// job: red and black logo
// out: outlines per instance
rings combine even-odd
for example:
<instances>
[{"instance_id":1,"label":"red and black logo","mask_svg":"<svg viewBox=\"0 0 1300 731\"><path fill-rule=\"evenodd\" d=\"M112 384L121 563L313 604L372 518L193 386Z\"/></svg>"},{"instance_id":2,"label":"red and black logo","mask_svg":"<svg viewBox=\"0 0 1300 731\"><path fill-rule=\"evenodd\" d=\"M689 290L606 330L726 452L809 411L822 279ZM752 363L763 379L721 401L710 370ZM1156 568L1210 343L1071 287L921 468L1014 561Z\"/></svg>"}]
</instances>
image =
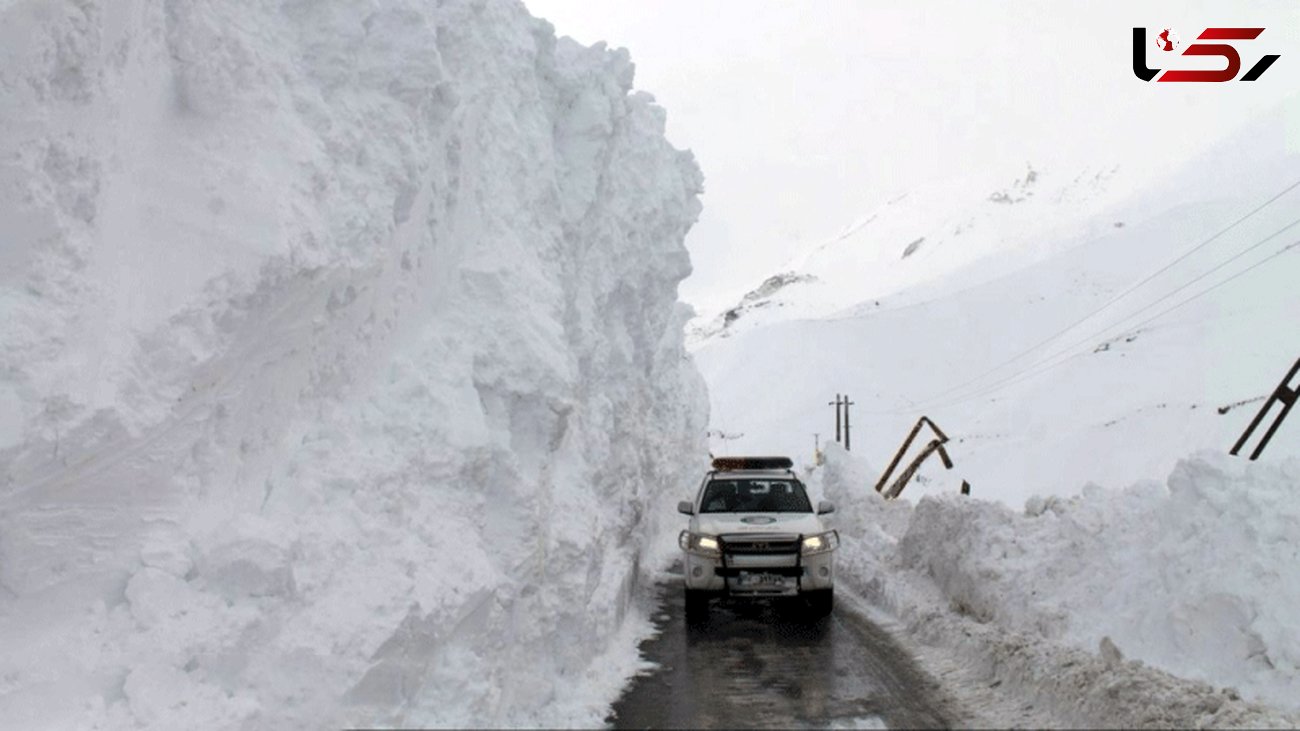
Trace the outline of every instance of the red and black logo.
<instances>
[{"instance_id":1,"label":"red and black logo","mask_svg":"<svg viewBox=\"0 0 1300 731\"><path fill-rule=\"evenodd\" d=\"M1135 27L1133 31L1133 71L1138 78L1149 82L1159 74L1158 82L1224 82L1236 79L1243 63L1237 49L1229 43L1192 43L1182 52L1181 56L1213 56L1227 60L1227 67L1221 70L1184 70L1172 69L1160 74L1161 70L1148 68L1146 59L1147 29ZM1198 36L1197 41L1251 41L1264 32L1265 28L1207 28ZM1154 45L1163 52L1172 52L1182 44L1176 32L1166 27L1156 36ZM1281 55L1269 54L1259 59L1240 80L1245 81L1256 81Z\"/></svg>"}]
</instances>

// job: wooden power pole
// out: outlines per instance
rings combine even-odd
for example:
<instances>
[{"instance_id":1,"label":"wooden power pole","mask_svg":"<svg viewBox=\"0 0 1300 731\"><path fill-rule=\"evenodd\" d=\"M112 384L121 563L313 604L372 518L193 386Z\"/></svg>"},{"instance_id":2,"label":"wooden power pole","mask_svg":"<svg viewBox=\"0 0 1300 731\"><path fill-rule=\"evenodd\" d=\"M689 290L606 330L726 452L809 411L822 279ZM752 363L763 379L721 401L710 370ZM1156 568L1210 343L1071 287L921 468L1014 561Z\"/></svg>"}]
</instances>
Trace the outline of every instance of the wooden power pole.
<instances>
[{"instance_id":1,"label":"wooden power pole","mask_svg":"<svg viewBox=\"0 0 1300 731\"><path fill-rule=\"evenodd\" d=\"M1267 414L1275 404L1281 404L1280 410L1260 441L1248 458L1253 461L1258 458L1300 397L1300 383L1294 387L1288 386L1300 371L1300 361L1298 359L1251 422L1245 431L1231 449L1230 454L1237 455Z\"/></svg>"},{"instance_id":2,"label":"wooden power pole","mask_svg":"<svg viewBox=\"0 0 1300 731\"><path fill-rule=\"evenodd\" d=\"M850 424L849 407L855 402L851 402L847 394L845 394L843 403L844 415L844 447L846 451L851 451Z\"/></svg>"},{"instance_id":3,"label":"wooden power pole","mask_svg":"<svg viewBox=\"0 0 1300 731\"><path fill-rule=\"evenodd\" d=\"M841 408L842 404L841 395L837 393L833 402L828 402L828 405L835 405L835 425L836 429L835 434L835 439L836 443L840 443L842 441L841 432Z\"/></svg>"}]
</instances>

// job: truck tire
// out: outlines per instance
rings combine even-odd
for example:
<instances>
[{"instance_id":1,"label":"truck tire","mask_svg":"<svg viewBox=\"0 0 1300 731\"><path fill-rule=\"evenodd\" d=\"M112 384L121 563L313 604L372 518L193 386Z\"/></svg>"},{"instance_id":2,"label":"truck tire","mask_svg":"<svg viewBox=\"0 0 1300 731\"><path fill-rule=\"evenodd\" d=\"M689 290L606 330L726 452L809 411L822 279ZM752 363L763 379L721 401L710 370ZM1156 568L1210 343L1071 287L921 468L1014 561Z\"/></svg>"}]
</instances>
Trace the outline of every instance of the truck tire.
<instances>
[{"instance_id":1,"label":"truck tire","mask_svg":"<svg viewBox=\"0 0 1300 731\"><path fill-rule=\"evenodd\" d=\"M809 615L814 618L821 618L830 615L833 609L833 589L825 589L823 590L814 590L805 592L804 596L808 606Z\"/></svg>"},{"instance_id":2,"label":"truck tire","mask_svg":"<svg viewBox=\"0 0 1300 731\"><path fill-rule=\"evenodd\" d=\"M684 605L686 618L688 623L700 622L707 619L709 611L709 597L707 593L703 591L686 588Z\"/></svg>"}]
</instances>

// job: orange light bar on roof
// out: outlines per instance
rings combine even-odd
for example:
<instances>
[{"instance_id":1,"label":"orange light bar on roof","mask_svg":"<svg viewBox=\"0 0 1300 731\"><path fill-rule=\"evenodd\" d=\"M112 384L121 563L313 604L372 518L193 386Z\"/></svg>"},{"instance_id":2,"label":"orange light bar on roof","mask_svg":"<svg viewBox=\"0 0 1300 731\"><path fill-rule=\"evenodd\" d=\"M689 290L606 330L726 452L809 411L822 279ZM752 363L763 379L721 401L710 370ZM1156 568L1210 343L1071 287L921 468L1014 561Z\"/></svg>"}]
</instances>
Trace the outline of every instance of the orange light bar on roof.
<instances>
[{"instance_id":1,"label":"orange light bar on roof","mask_svg":"<svg viewBox=\"0 0 1300 731\"><path fill-rule=\"evenodd\" d=\"M794 465L789 457L749 457L740 456L736 457L717 457L712 460L712 466L715 471L789 469Z\"/></svg>"}]
</instances>

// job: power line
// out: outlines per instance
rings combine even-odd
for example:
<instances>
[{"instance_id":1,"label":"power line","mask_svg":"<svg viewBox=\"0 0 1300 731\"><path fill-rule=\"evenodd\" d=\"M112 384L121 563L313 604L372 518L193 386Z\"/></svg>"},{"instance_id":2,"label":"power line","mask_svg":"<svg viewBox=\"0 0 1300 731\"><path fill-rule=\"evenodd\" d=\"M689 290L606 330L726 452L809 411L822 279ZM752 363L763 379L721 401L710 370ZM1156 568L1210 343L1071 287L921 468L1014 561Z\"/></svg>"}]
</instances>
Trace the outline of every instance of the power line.
<instances>
[{"instance_id":1,"label":"power line","mask_svg":"<svg viewBox=\"0 0 1300 731\"><path fill-rule=\"evenodd\" d=\"M1216 240L1287 194L1300 186L1300 181L1296 181L1253 209L1136 283L1130 286L1081 318L1058 330L1049 336L975 376L959 384L924 399L922 403L929 403L944 396L961 390L968 386L979 382L989 375L1015 362L1055 340L1069 331L1089 320Z\"/></svg>"},{"instance_id":2,"label":"power line","mask_svg":"<svg viewBox=\"0 0 1300 731\"><path fill-rule=\"evenodd\" d=\"M1004 383L1037 366L1081 345L1089 344L1137 316L1207 277L1300 224L1299 217L1271 234L1259 240L1208 270L1107 326L1069 344L1025 368L977 389L976 393L982 392L987 388ZM934 399L922 403L922 408L932 408L935 403Z\"/></svg>"},{"instance_id":3,"label":"power line","mask_svg":"<svg viewBox=\"0 0 1300 731\"><path fill-rule=\"evenodd\" d=\"M928 408L945 408L961 404L994 393L1065 363L1083 353L1069 354L1070 347L1059 351L1018 372L986 386L961 398L939 404L930 404ZM1219 288L1299 246L1300 240L1297 240L1261 260L1223 280L1128 328L1135 330L1160 318ZM1055 362L1049 362L1062 355L1069 356Z\"/></svg>"},{"instance_id":4,"label":"power line","mask_svg":"<svg viewBox=\"0 0 1300 731\"><path fill-rule=\"evenodd\" d=\"M945 404L945 406L960 404L985 395L996 392L1065 363L1083 353L1068 354L1070 349L1062 349L1012 376L1001 380L963 398ZM1207 288L1148 318L1133 325L1129 329L1136 330L1234 280L1260 266L1278 257L1299 245L1299 240L1286 246L1262 260L1238 272L1230 277ZM1049 362L1062 355L1069 356L1053 363Z\"/></svg>"}]
</instances>

